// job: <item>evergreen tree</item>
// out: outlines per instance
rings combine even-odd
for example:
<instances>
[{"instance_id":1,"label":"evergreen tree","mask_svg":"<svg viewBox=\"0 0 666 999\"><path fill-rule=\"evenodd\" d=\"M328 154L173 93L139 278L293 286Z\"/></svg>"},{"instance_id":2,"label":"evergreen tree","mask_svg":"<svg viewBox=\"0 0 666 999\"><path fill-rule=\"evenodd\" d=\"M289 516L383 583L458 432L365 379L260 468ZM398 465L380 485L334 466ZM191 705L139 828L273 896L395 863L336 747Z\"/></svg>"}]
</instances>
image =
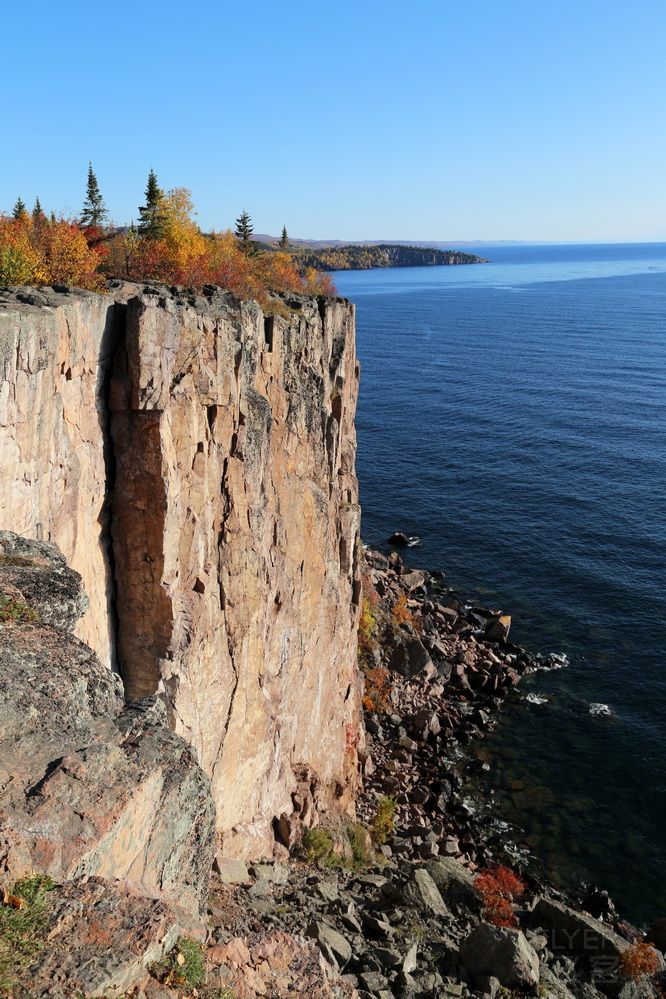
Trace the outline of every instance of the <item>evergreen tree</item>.
<instances>
[{"instance_id":1,"label":"evergreen tree","mask_svg":"<svg viewBox=\"0 0 666 999\"><path fill-rule=\"evenodd\" d=\"M138 227L138 234L148 239L157 240L164 236L168 220L163 191L159 188L155 172L151 169L149 173L145 195L146 201L145 205L139 207L140 220Z\"/></svg>"},{"instance_id":2,"label":"evergreen tree","mask_svg":"<svg viewBox=\"0 0 666 999\"><path fill-rule=\"evenodd\" d=\"M282 249L287 249L289 245L288 235L286 226L283 226L280 242L279 244Z\"/></svg>"},{"instance_id":3,"label":"evergreen tree","mask_svg":"<svg viewBox=\"0 0 666 999\"><path fill-rule=\"evenodd\" d=\"M241 244L241 248L244 252L249 253L253 252L251 237L253 233L253 226L251 217L247 211L243 211L236 221L235 226L235 235Z\"/></svg>"},{"instance_id":4,"label":"evergreen tree","mask_svg":"<svg viewBox=\"0 0 666 999\"><path fill-rule=\"evenodd\" d=\"M27 216L27 209L25 204L19 195L13 209L12 215L15 220L20 221L24 220Z\"/></svg>"},{"instance_id":5,"label":"evergreen tree","mask_svg":"<svg viewBox=\"0 0 666 999\"><path fill-rule=\"evenodd\" d=\"M87 226L100 226L104 224L108 214L99 188L97 178L89 161L86 197L81 214L80 220L82 225Z\"/></svg>"},{"instance_id":6,"label":"evergreen tree","mask_svg":"<svg viewBox=\"0 0 666 999\"><path fill-rule=\"evenodd\" d=\"M34 209L33 207L32 216L33 222L36 224L46 221L46 217L43 211L38 196L35 200Z\"/></svg>"}]
</instances>

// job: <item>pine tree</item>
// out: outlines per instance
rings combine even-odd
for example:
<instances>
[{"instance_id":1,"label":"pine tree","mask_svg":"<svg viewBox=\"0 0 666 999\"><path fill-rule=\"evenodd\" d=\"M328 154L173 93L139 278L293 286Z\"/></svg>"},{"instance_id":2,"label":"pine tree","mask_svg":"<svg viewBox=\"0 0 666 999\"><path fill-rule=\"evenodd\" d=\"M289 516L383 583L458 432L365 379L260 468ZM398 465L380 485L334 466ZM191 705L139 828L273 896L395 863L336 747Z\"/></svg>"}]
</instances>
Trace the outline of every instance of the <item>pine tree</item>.
<instances>
[{"instance_id":1,"label":"pine tree","mask_svg":"<svg viewBox=\"0 0 666 999\"><path fill-rule=\"evenodd\" d=\"M32 215L33 223L37 224L46 221L46 217L43 211L38 196L35 200L34 209L33 207Z\"/></svg>"},{"instance_id":2,"label":"pine tree","mask_svg":"<svg viewBox=\"0 0 666 999\"><path fill-rule=\"evenodd\" d=\"M285 249L289 247L289 242L287 230L286 226L283 226L280 242L279 244L281 248Z\"/></svg>"},{"instance_id":3,"label":"pine tree","mask_svg":"<svg viewBox=\"0 0 666 999\"><path fill-rule=\"evenodd\" d=\"M80 220L82 225L87 226L103 226L108 214L99 188L97 178L89 161L86 197L81 214Z\"/></svg>"},{"instance_id":4,"label":"pine tree","mask_svg":"<svg viewBox=\"0 0 666 999\"><path fill-rule=\"evenodd\" d=\"M12 213L13 218L18 221L24 220L27 216L27 209L25 204L20 196L19 196L14 206Z\"/></svg>"},{"instance_id":5,"label":"pine tree","mask_svg":"<svg viewBox=\"0 0 666 999\"><path fill-rule=\"evenodd\" d=\"M251 237L253 233L253 226L251 217L247 211L243 211L236 221L235 226L235 235L241 244L241 248L244 252L249 253L253 252Z\"/></svg>"},{"instance_id":6,"label":"pine tree","mask_svg":"<svg viewBox=\"0 0 666 999\"><path fill-rule=\"evenodd\" d=\"M145 205L139 207L140 220L138 227L138 234L146 239L157 240L164 236L168 220L163 191L159 188L155 172L151 169L149 173L145 195L146 201Z\"/></svg>"}]
</instances>

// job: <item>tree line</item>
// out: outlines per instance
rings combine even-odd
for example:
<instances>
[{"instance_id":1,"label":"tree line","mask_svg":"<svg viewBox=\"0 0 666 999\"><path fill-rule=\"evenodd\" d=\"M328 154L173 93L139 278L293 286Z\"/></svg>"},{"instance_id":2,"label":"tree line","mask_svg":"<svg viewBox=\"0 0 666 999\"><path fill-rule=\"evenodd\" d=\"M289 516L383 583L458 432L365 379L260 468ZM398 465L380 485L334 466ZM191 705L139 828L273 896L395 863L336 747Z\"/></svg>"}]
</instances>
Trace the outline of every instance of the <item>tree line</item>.
<instances>
[{"instance_id":1,"label":"tree line","mask_svg":"<svg viewBox=\"0 0 666 999\"><path fill-rule=\"evenodd\" d=\"M0 216L0 285L66 283L99 290L109 277L156 281L196 288L209 284L220 285L242 298L256 298L266 306L271 292L329 294L334 290L331 280L313 268L298 262L291 253L286 225L277 246L267 247L253 239L254 227L250 214L244 209L236 220L233 231L203 233L197 224L190 191L183 187L164 192L153 169L149 171L143 203L138 209L138 223L123 228L109 224L109 213L91 162L88 167L85 197L79 216L74 220L45 215L38 197L31 212L19 196L10 215Z\"/></svg>"}]
</instances>

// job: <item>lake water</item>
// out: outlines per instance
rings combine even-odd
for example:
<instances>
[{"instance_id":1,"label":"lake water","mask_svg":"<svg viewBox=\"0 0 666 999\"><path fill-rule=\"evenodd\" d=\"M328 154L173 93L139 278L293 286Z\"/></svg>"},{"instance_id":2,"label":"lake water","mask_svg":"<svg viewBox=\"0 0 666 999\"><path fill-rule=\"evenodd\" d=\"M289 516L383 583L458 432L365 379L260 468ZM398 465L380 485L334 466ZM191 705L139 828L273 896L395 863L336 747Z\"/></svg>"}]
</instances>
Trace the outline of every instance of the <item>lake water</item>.
<instances>
[{"instance_id":1,"label":"lake water","mask_svg":"<svg viewBox=\"0 0 666 999\"><path fill-rule=\"evenodd\" d=\"M523 830L521 836L556 875L575 881L585 877L605 886L631 919L648 920L666 908L666 244L633 245L474 247L490 264L336 273L338 291L356 302L362 381L358 413L358 463L365 543L378 546L396 529L422 537L422 546L409 552L411 563L445 570L449 584L513 615L512 639L536 651L565 653L570 664L567 669L528 677L486 745L493 753L486 788L503 816ZM612 716L590 713L593 704L607 704Z\"/></svg>"}]
</instances>

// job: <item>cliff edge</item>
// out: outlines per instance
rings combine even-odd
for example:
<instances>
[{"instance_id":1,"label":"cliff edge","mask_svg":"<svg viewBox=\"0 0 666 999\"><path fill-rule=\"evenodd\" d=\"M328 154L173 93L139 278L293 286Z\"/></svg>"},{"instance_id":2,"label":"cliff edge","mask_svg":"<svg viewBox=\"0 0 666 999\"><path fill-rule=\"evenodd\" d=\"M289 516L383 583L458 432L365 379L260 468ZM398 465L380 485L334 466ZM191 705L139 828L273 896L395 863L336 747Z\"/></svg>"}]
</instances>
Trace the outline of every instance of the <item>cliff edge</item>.
<instances>
[{"instance_id":1,"label":"cliff edge","mask_svg":"<svg viewBox=\"0 0 666 999\"><path fill-rule=\"evenodd\" d=\"M271 316L214 288L199 296L160 286L117 284L105 295L61 289L17 289L0 293L0 528L57 545L70 565L81 574L90 605L75 630L110 670L118 671L129 699L158 695L166 706L170 727L190 745L211 783L219 840L225 854L252 857L284 853L299 825L311 823L319 809L353 809L361 724L355 638L359 611L359 512L356 477L354 416L359 374L354 349L354 308L343 299L276 298Z\"/></svg>"}]
</instances>

